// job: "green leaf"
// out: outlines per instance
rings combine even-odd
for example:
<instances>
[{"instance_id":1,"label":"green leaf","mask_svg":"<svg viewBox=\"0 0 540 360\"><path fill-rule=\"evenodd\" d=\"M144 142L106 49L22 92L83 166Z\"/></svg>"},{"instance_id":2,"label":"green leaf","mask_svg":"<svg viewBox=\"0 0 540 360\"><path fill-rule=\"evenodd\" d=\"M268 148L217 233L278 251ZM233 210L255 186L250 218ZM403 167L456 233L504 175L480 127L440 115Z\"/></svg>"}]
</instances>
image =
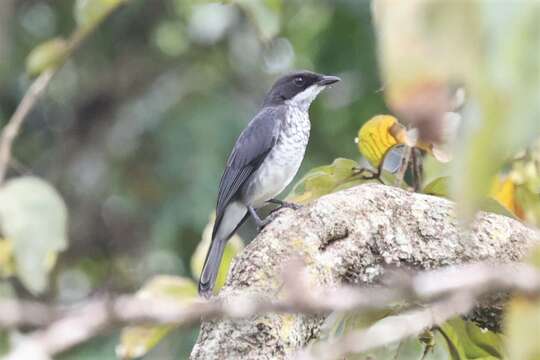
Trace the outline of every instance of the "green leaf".
<instances>
[{"instance_id":1,"label":"green leaf","mask_svg":"<svg viewBox=\"0 0 540 360\"><path fill-rule=\"evenodd\" d=\"M332 164L318 167L311 170L294 186L292 191L287 197L288 201L299 203L305 203L327 194L365 182L354 177L354 169L358 167L358 163L350 159L340 158L336 158Z\"/></svg>"},{"instance_id":2,"label":"green leaf","mask_svg":"<svg viewBox=\"0 0 540 360\"><path fill-rule=\"evenodd\" d=\"M431 343L426 349L426 356L421 360L452 360L452 355L450 350L446 339L444 336L438 329L433 332L433 338L431 339Z\"/></svg>"},{"instance_id":3,"label":"green leaf","mask_svg":"<svg viewBox=\"0 0 540 360\"><path fill-rule=\"evenodd\" d=\"M504 206L498 201L492 198L483 198L480 204L480 210L487 212L493 213L516 219L517 219L515 215Z\"/></svg>"},{"instance_id":4,"label":"green leaf","mask_svg":"<svg viewBox=\"0 0 540 360\"><path fill-rule=\"evenodd\" d=\"M53 187L41 179L34 177L21 177L8 181L0 190L0 211L1 227L3 235L12 242L15 260L17 275L28 289L35 294L43 292L47 288L48 278L48 273L54 264L57 252L65 249L67 242L67 209L62 199Z\"/></svg>"},{"instance_id":5,"label":"green leaf","mask_svg":"<svg viewBox=\"0 0 540 360\"><path fill-rule=\"evenodd\" d=\"M442 197L449 197L450 195L449 186L450 188L451 181L450 177L440 177L435 179L426 185L422 191L423 193ZM516 216L498 201L491 197L483 197L480 204L480 210L505 216L512 218L516 218Z\"/></svg>"},{"instance_id":6,"label":"green leaf","mask_svg":"<svg viewBox=\"0 0 540 360\"><path fill-rule=\"evenodd\" d=\"M503 344L502 339L499 335L487 330L483 330L473 323L460 318L456 318L447 322L440 327L442 332L448 340L450 348L454 350L459 355L458 360L461 359L471 360L476 359L489 360L504 359Z\"/></svg>"},{"instance_id":7,"label":"green leaf","mask_svg":"<svg viewBox=\"0 0 540 360\"><path fill-rule=\"evenodd\" d=\"M349 312L345 313L341 312L333 312L326 318L321 328L321 335L319 336L320 340L329 339L339 337L353 330L361 330L366 328L378 321L392 314L394 310L390 309L386 309L384 310L358 313L354 312Z\"/></svg>"},{"instance_id":8,"label":"green leaf","mask_svg":"<svg viewBox=\"0 0 540 360\"><path fill-rule=\"evenodd\" d=\"M347 357L347 359L354 360L440 360L467 360L465 359L455 359L453 358L446 339L438 330L430 332L426 332L429 341L426 341L426 335L424 334L417 337L411 337L399 342L395 343L361 354L357 354Z\"/></svg>"},{"instance_id":9,"label":"green leaf","mask_svg":"<svg viewBox=\"0 0 540 360\"><path fill-rule=\"evenodd\" d=\"M442 197L446 197L449 195L449 191L450 177L440 177L435 179L426 185L422 191L423 193Z\"/></svg>"},{"instance_id":10,"label":"green leaf","mask_svg":"<svg viewBox=\"0 0 540 360\"><path fill-rule=\"evenodd\" d=\"M66 41L60 38L54 38L39 45L31 51L26 60L26 70L29 75L36 76L49 69L57 66L61 64L65 57L68 49Z\"/></svg>"},{"instance_id":11,"label":"green leaf","mask_svg":"<svg viewBox=\"0 0 540 360\"><path fill-rule=\"evenodd\" d=\"M74 15L77 25L82 28L92 28L98 23L114 8L126 0L77 0L75 4L74 11Z\"/></svg>"},{"instance_id":12,"label":"green leaf","mask_svg":"<svg viewBox=\"0 0 540 360\"><path fill-rule=\"evenodd\" d=\"M381 360L422 360L427 346L416 337L411 337L400 342L391 344L362 354L348 357L352 360L370 360L374 359Z\"/></svg>"},{"instance_id":13,"label":"green leaf","mask_svg":"<svg viewBox=\"0 0 540 360\"><path fill-rule=\"evenodd\" d=\"M182 23L178 21L161 21L154 31L153 38L154 43L160 50L160 51L169 56L178 56L186 51L189 47L189 41L184 33L184 28Z\"/></svg>"},{"instance_id":14,"label":"green leaf","mask_svg":"<svg viewBox=\"0 0 540 360\"><path fill-rule=\"evenodd\" d=\"M502 337L498 334L480 328L472 322L463 320L459 318L455 318L442 325L441 327L407 339L359 354L349 355L346 359L357 360L368 360L373 359L384 360L494 360L506 358ZM344 335L352 331L364 331L379 321L384 321L395 314L399 317L400 304L395 304L392 308L382 311L370 313L333 313L328 317L323 325L320 340L327 341ZM313 349L316 351L316 344Z\"/></svg>"},{"instance_id":15,"label":"green leaf","mask_svg":"<svg viewBox=\"0 0 540 360\"><path fill-rule=\"evenodd\" d=\"M116 349L117 356L122 359L131 359L143 356L156 345L176 327L167 325L161 326L130 326L123 329L121 335L120 343ZM167 299L176 301L181 304L187 303L197 298L197 288L194 282L186 278L162 275L158 275L150 280L137 292L136 296L140 298L153 299Z\"/></svg>"},{"instance_id":16,"label":"green leaf","mask_svg":"<svg viewBox=\"0 0 540 360\"><path fill-rule=\"evenodd\" d=\"M349 179L353 173L353 170L359 165L356 161L344 158L338 158L333 161L330 167L331 173L337 181L341 181Z\"/></svg>"},{"instance_id":17,"label":"green leaf","mask_svg":"<svg viewBox=\"0 0 540 360\"><path fill-rule=\"evenodd\" d=\"M229 240L226 245L213 292L217 292L225 283L231 263L234 258L243 248L243 243L241 238L235 233ZM212 215L210 220L203 231L202 238L191 258L191 270L193 275L199 279L202 269L211 241L211 236L215 218L215 215Z\"/></svg>"}]
</instances>

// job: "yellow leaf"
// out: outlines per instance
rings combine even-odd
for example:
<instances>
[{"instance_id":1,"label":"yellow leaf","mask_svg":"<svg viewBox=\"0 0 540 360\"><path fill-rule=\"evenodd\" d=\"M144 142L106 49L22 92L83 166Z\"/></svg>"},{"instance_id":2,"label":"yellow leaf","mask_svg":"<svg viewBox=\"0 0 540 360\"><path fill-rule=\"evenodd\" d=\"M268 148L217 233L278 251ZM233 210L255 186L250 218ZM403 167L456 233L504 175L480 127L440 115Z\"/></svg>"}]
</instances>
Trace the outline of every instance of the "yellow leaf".
<instances>
[{"instance_id":1,"label":"yellow leaf","mask_svg":"<svg viewBox=\"0 0 540 360\"><path fill-rule=\"evenodd\" d=\"M499 175L493 182L490 194L490 196L498 202L513 214L522 219L524 218L524 214L522 209L516 201L516 185L512 181L510 177L503 177Z\"/></svg>"},{"instance_id":2,"label":"yellow leaf","mask_svg":"<svg viewBox=\"0 0 540 360\"><path fill-rule=\"evenodd\" d=\"M121 335L120 343L116 349L117 356L122 359L131 359L141 357L154 347L167 335L174 329L174 326L166 325L160 326L130 326L123 329ZM160 275L153 278L149 281L137 292L136 297L150 299L166 299L173 300L180 303L185 303L197 298L197 289L195 283L189 279L172 276Z\"/></svg>"},{"instance_id":3,"label":"yellow leaf","mask_svg":"<svg viewBox=\"0 0 540 360\"><path fill-rule=\"evenodd\" d=\"M357 141L359 150L362 154L369 162L373 167L378 168L386 153L394 146L398 144L404 144L408 143L408 137L405 128L398 122L396 118L390 115L376 115L369 120L359 129Z\"/></svg>"}]
</instances>

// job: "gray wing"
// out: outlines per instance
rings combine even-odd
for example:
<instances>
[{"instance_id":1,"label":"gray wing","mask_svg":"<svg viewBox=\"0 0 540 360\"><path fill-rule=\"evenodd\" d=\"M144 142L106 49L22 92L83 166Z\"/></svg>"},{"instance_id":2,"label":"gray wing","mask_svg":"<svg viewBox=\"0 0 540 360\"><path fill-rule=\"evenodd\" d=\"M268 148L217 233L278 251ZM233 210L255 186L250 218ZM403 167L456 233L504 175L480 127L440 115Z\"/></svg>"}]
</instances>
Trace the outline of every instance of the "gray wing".
<instances>
[{"instance_id":1,"label":"gray wing","mask_svg":"<svg viewBox=\"0 0 540 360\"><path fill-rule=\"evenodd\" d=\"M214 228L214 232L218 227L226 207L239 193L239 191L245 182L259 167L275 144L279 133L279 129L281 122L285 115L284 109L280 107L269 107L261 110L249 124L247 128L241 133L229 157L226 168L220 181L216 211L216 225Z\"/></svg>"}]
</instances>

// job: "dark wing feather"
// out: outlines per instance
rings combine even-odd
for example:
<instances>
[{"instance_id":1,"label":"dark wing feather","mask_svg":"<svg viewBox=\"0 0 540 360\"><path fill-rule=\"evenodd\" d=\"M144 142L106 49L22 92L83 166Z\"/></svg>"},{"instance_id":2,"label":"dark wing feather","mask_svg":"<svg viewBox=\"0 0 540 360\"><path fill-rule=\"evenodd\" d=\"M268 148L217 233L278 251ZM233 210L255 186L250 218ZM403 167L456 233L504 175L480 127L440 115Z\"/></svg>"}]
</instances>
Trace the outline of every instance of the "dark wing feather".
<instances>
[{"instance_id":1,"label":"dark wing feather","mask_svg":"<svg viewBox=\"0 0 540 360\"><path fill-rule=\"evenodd\" d=\"M216 211L216 225L214 228L214 234L218 226L224 211L227 206L235 197L247 179L257 170L276 142L281 122L285 115L284 110L280 107L268 107L262 109L249 124L247 128L242 132L237 140L232 152L229 157L226 168L220 181Z\"/></svg>"}]
</instances>

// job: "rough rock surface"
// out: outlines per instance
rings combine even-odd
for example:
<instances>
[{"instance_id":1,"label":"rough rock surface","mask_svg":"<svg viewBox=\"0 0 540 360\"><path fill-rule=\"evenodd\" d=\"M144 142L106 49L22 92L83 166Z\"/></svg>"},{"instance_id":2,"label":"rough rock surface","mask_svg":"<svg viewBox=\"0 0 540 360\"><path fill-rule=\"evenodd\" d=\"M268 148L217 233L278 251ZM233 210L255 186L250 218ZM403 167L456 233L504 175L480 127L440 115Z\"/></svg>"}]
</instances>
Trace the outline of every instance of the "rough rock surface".
<instances>
[{"instance_id":1,"label":"rough rock surface","mask_svg":"<svg viewBox=\"0 0 540 360\"><path fill-rule=\"evenodd\" d=\"M442 198L407 192L397 188L374 184L367 184L325 196L298 210L283 209L274 221L268 226L236 257L227 281L219 296L225 299L232 294L248 293L275 298L280 297L283 265L291 258L301 256L306 263L310 281L314 286L330 287L345 283L371 284L388 266L405 266L416 269L429 269L480 260L506 262L520 260L532 245L538 242L536 233L516 220L495 214L479 213L468 231L461 227L454 213L454 204ZM191 359L286 359L318 336L323 317L285 314L268 314L241 321L223 320L203 322L200 335L191 355Z\"/></svg>"}]
</instances>

